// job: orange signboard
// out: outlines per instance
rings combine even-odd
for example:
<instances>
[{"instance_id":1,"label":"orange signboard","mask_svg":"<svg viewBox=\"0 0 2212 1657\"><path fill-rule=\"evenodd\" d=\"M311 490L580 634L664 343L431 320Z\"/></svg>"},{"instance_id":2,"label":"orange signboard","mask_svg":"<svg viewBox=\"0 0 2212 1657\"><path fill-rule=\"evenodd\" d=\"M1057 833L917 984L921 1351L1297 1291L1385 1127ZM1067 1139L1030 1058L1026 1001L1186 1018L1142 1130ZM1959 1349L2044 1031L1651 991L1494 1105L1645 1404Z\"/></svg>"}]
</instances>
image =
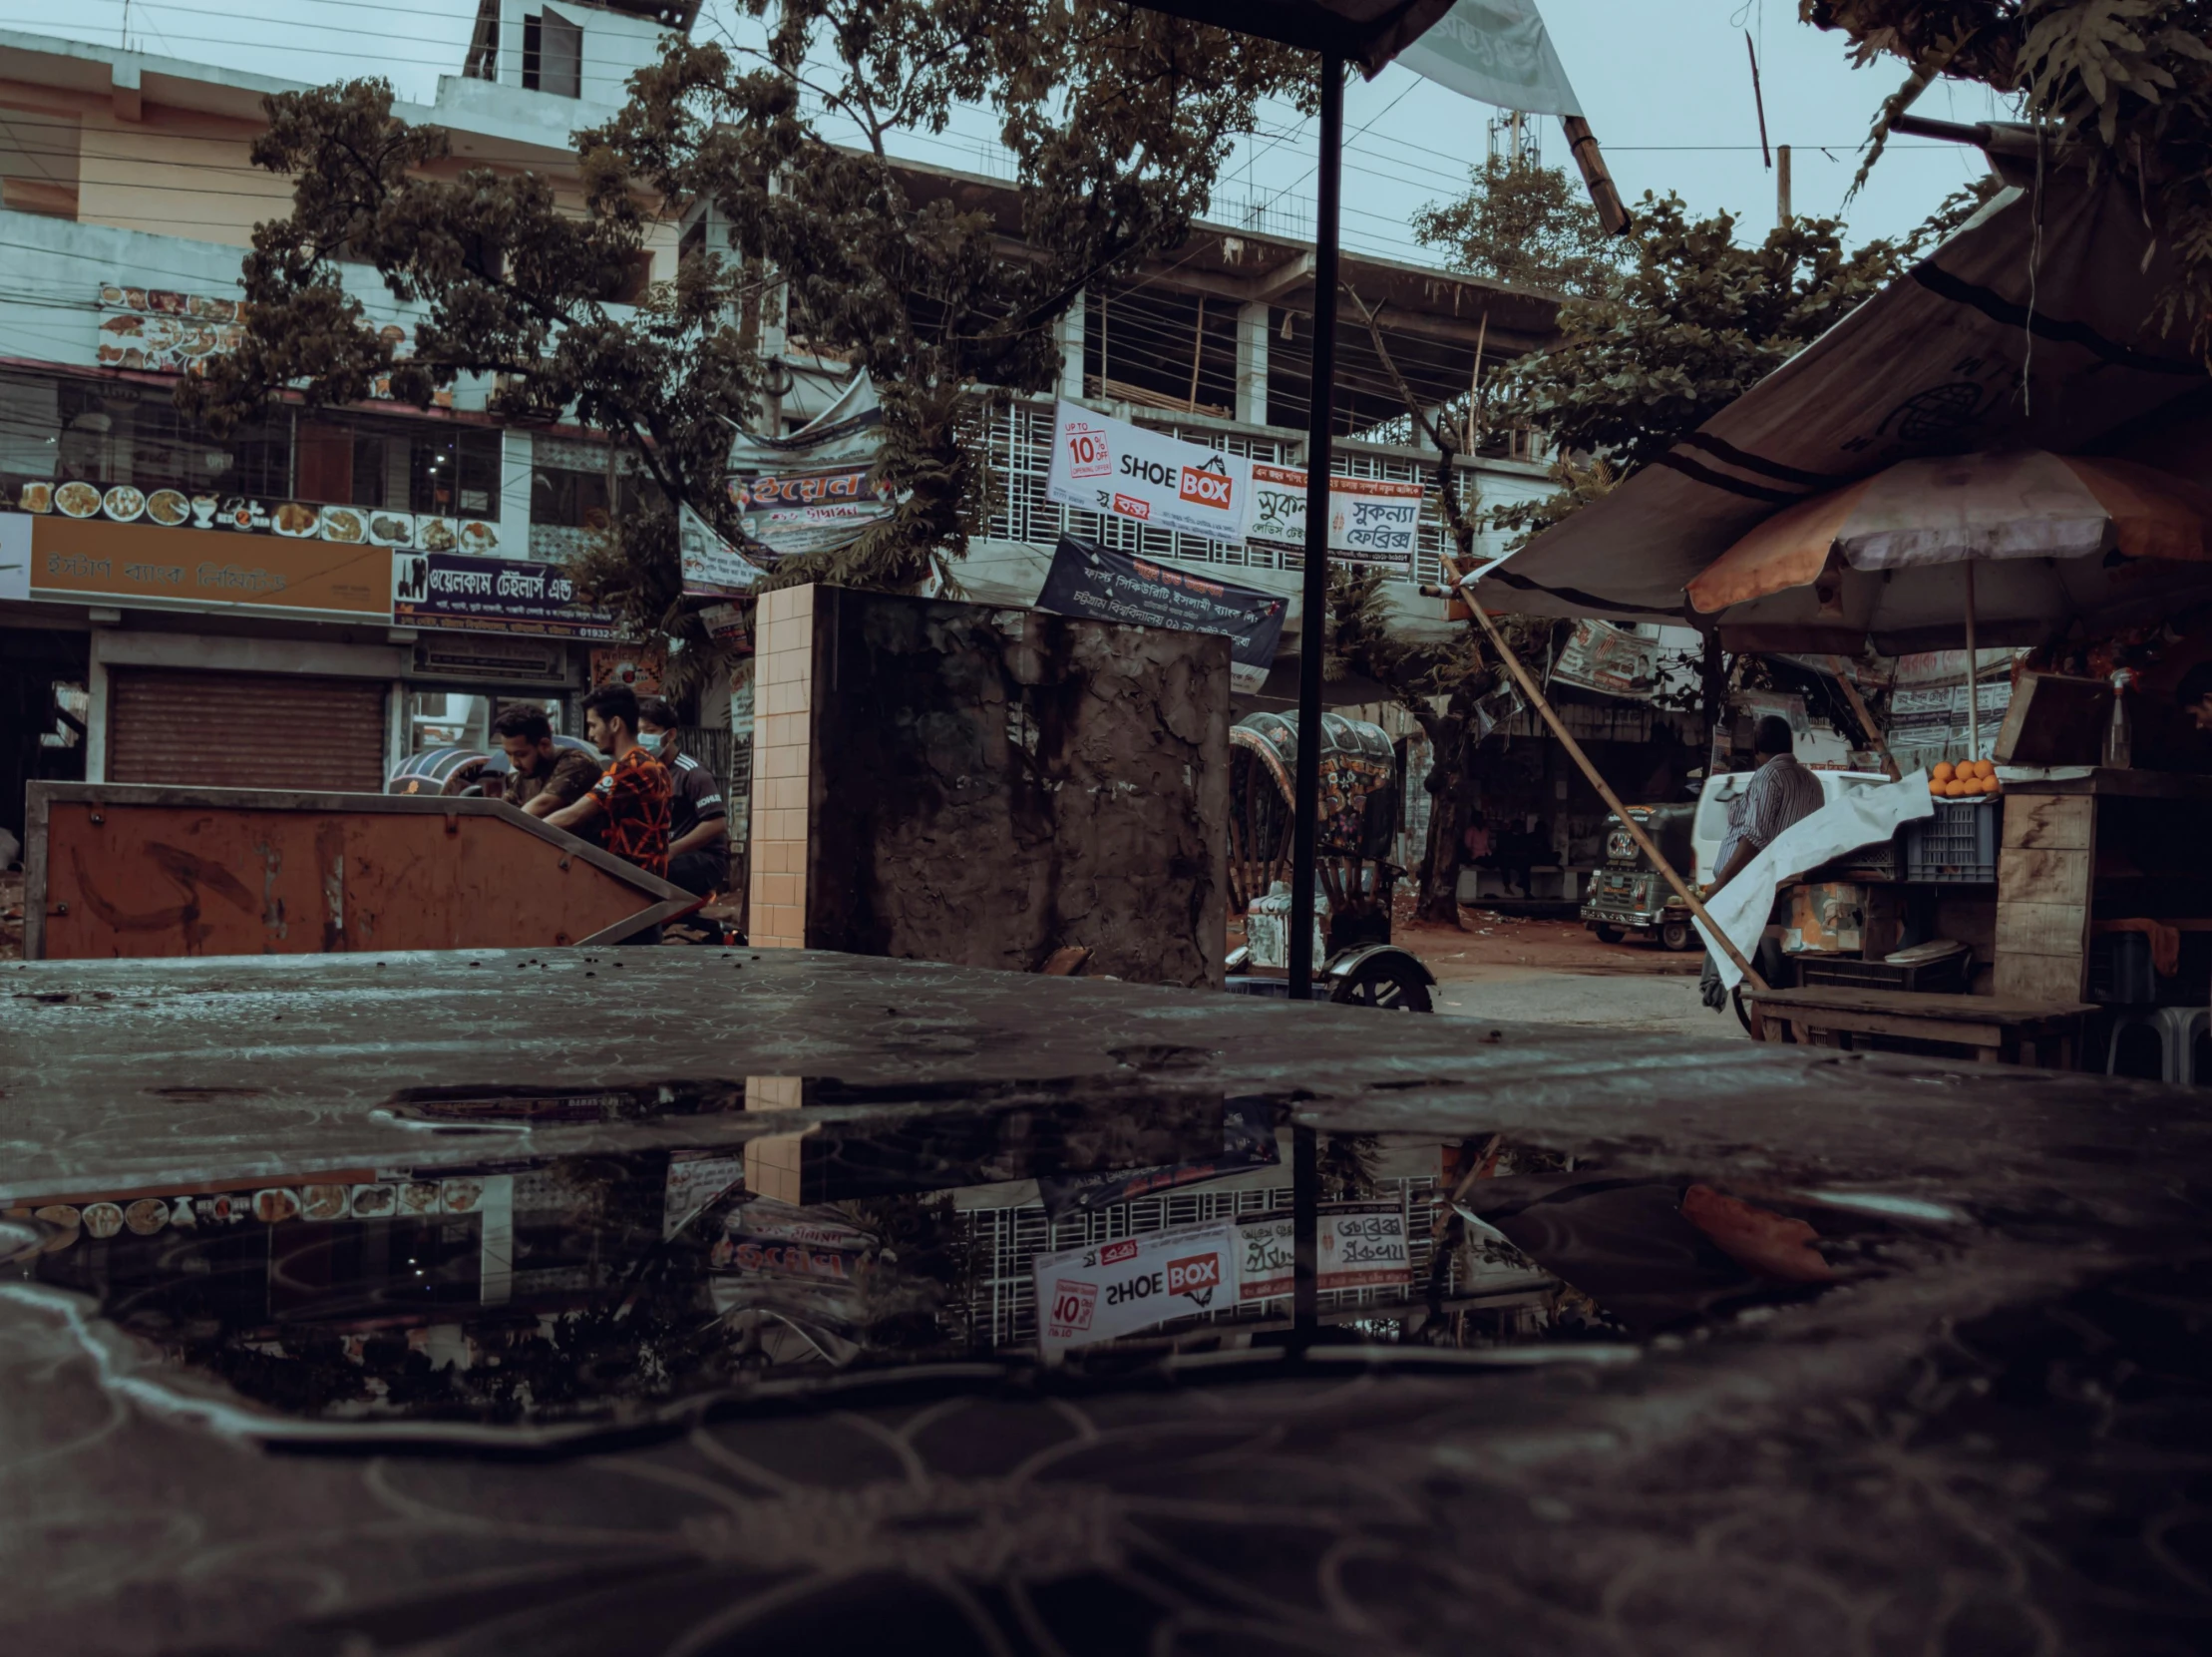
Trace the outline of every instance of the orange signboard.
<instances>
[{"instance_id":1,"label":"orange signboard","mask_svg":"<svg viewBox=\"0 0 2212 1657\"><path fill-rule=\"evenodd\" d=\"M388 621L391 615L391 550L382 547L270 535L56 517L33 520L30 586L32 599L90 600L207 612L248 610Z\"/></svg>"}]
</instances>

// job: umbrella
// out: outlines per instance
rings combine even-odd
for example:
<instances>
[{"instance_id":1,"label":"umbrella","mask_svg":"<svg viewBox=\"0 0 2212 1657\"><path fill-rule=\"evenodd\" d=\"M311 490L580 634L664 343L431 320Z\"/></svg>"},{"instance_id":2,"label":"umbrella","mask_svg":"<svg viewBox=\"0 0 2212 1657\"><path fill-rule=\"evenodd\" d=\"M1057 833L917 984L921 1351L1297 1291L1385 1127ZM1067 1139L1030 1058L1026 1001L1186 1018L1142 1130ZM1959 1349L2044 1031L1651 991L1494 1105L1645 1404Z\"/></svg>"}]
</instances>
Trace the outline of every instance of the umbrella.
<instances>
[{"instance_id":1,"label":"umbrella","mask_svg":"<svg viewBox=\"0 0 2212 1657\"><path fill-rule=\"evenodd\" d=\"M1865 479L1785 508L1751 530L1687 584L1693 613L1713 619L1731 648L1857 652L1866 640L1890 654L1960 645L1971 627L1984 645L2040 644L2078 627L2108 629L2152 619L2181 601L2212 596L2212 490L2133 462L2026 450L1899 462Z\"/></svg>"}]
</instances>

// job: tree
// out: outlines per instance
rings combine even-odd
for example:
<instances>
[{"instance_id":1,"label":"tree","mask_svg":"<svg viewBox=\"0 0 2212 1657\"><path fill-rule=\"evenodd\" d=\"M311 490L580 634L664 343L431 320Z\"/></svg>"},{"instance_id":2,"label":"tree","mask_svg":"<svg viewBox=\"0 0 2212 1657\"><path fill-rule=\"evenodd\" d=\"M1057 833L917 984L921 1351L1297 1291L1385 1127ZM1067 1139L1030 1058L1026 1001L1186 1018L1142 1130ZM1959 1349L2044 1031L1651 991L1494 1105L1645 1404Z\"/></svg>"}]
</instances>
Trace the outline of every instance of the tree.
<instances>
[{"instance_id":1,"label":"tree","mask_svg":"<svg viewBox=\"0 0 2212 1657\"><path fill-rule=\"evenodd\" d=\"M1846 34L1857 66L1894 56L1910 66L1907 81L1882 107L1875 121L1867 166L1871 168L1893 123L1938 76L1980 84L2021 100L2024 116L2047 137L2054 162L2077 156L2123 180L2176 257L2178 269L2151 321L2169 331L2186 329L2198 351L2212 352L2212 5L2202 0L1799 0L1804 21Z\"/></svg>"},{"instance_id":2,"label":"tree","mask_svg":"<svg viewBox=\"0 0 2212 1657\"><path fill-rule=\"evenodd\" d=\"M1568 301L1559 311L1557 344L1512 363L1492 379L1490 419L1528 425L1546 438L1560 459L1553 470L1561 490L1549 499L1497 509L1490 521L1533 535L1665 452L1879 290L1970 215L1999 188L1991 176L1957 192L1903 240L1875 239L1847 251L1842 220L1792 217L1751 245L1734 239L1735 216L1725 211L1692 221L1678 197L1643 198L1633 234L1633 263L1615 294Z\"/></svg>"},{"instance_id":3,"label":"tree","mask_svg":"<svg viewBox=\"0 0 2212 1657\"><path fill-rule=\"evenodd\" d=\"M1624 261L1623 243L1605 231L1582 184L1560 169L1544 167L1530 158L1491 156L1473 173L1469 192L1452 203L1427 205L1412 217L1413 236L1423 244L1445 250L1457 269L1521 286L1593 298L1615 291Z\"/></svg>"},{"instance_id":4,"label":"tree","mask_svg":"<svg viewBox=\"0 0 2212 1657\"><path fill-rule=\"evenodd\" d=\"M359 399L383 375L396 398L421 405L463 373L501 375L493 412L517 420L571 418L601 430L654 488L577 573L636 627L704 643L680 600L675 506L685 502L727 532L734 516L721 486L731 424L750 420L766 381L747 319L782 301L794 331L873 376L885 411L884 477L898 510L843 553L785 561L767 585L816 579L905 588L959 557L988 504L968 436L982 394L1041 391L1059 370L1054 322L1086 284L1181 242L1237 133L1251 129L1260 96L1312 97L1307 56L1102 0L743 0L752 16L775 13L761 48L670 40L658 62L632 76L622 111L573 140L586 189L580 212L563 207L544 178L451 167L447 134L395 120L389 86L374 80L273 97L254 163L295 179L291 216L257 225L245 270L244 346L181 388L180 401L217 426L243 418L287 385L315 404ZM1020 225L914 197L888 155L897 134L941 132L958 104L988 106L1014 159ZM735 230L737 258L696 251L632 307L617 304L657 216L713 201ZM427 307L412 357L402 361L340 284L341 260L369 263L395 297ZM825 136L832 118L858 129L864 144L845 148ZM1019 229L1020 253L1003 251L1002 234Z\"/></svg>"}]
</instances>

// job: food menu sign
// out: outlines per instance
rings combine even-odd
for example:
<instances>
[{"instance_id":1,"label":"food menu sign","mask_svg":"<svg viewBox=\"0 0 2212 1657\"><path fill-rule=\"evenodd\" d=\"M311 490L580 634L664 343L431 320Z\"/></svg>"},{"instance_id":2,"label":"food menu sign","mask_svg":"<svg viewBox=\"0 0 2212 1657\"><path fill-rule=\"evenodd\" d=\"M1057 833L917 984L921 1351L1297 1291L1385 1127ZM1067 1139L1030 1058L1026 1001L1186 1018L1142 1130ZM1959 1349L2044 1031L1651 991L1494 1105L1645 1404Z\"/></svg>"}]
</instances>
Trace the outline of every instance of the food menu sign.
<instances>
[{"instance_id":1,"label":"food menu sign","mask_svg":"<svg viewBox=\"0 0 2212 1657\"><path fill-rule=\"evenodd\" d=\"M580 602L571 580L558 565L474 557L448 552L398 552L391 560L390 589L393 620L401 624L489 632L512 632L593 639L612 639L618 632L614 616Z\"/></svg>"},{"instance_id":2,"label":"food menu sign","mask_svg":"<svg viewBox=\"0 0 2212 1657\"><path fill-rule=\"evenodd\" d=\"M236 350L243 337L240 302L236 299L116 283L104 283L99 290L101 318L95 358L100 365L135 370L200 373L210 357Z\"/></svg>"},{"instance_id":3,"label":"food menu sign","mask_svg":"<svg viewBox=\"0 0 2212 1657\"><path fill-rule=\"evenodd\" d=\"M97 306L101 314L95 356L99 365L132 370L201 374L210 358L238 350L245 332L242 302L235 298L107 281L100 286ZM413 330L390 322L377 331L399 361L413 356ZM388 376L380 376L370 383L371 396L387 399L392 394ZM431 398L434 406L453 407L452 391L439 389Z\"/></svg>"},{"instance_id":4,"label":"food menu sign","mask_svg":"<svg viewBox=\"0 0 2212 1657\"><path fill-rule=\"evenodd\" d=\"M170 488L147 490L128 484L105 485L87 480L33 480L20 484L15 505L22 513L88 522L141 524L166 529L210 530L390 548L489 555L499 550L499 528L493 523L345 505L326 505Z\"/></svg>"}]
</instances>

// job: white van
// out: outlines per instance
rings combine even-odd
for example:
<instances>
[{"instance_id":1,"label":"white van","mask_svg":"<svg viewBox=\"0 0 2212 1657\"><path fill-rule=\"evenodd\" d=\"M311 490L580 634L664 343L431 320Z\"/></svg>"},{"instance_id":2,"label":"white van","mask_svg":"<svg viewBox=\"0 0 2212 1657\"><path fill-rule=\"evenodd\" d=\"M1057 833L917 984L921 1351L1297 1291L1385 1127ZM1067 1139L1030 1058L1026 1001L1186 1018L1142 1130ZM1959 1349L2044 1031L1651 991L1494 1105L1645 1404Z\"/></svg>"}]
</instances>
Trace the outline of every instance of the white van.
<instances>
[{"instance_id":1,"label":"white van","mask_svg":"<svg viewBox=\"0 0 2212 1657\"><path fill-rule=\"evenodd\" d=\"M1692 846L1695 863L1695 881L1701 888L1714 880L1716 855L1728 829L1728 806L1746 790L1755 771L1745 770L1710 775L1703 780L1692 828ZM1813 773L1821 779L1825 806L1847 793L1871 787L1887 785L1890 780L1884 773L1819 769Z\"/></svg>"}]
</instances>

